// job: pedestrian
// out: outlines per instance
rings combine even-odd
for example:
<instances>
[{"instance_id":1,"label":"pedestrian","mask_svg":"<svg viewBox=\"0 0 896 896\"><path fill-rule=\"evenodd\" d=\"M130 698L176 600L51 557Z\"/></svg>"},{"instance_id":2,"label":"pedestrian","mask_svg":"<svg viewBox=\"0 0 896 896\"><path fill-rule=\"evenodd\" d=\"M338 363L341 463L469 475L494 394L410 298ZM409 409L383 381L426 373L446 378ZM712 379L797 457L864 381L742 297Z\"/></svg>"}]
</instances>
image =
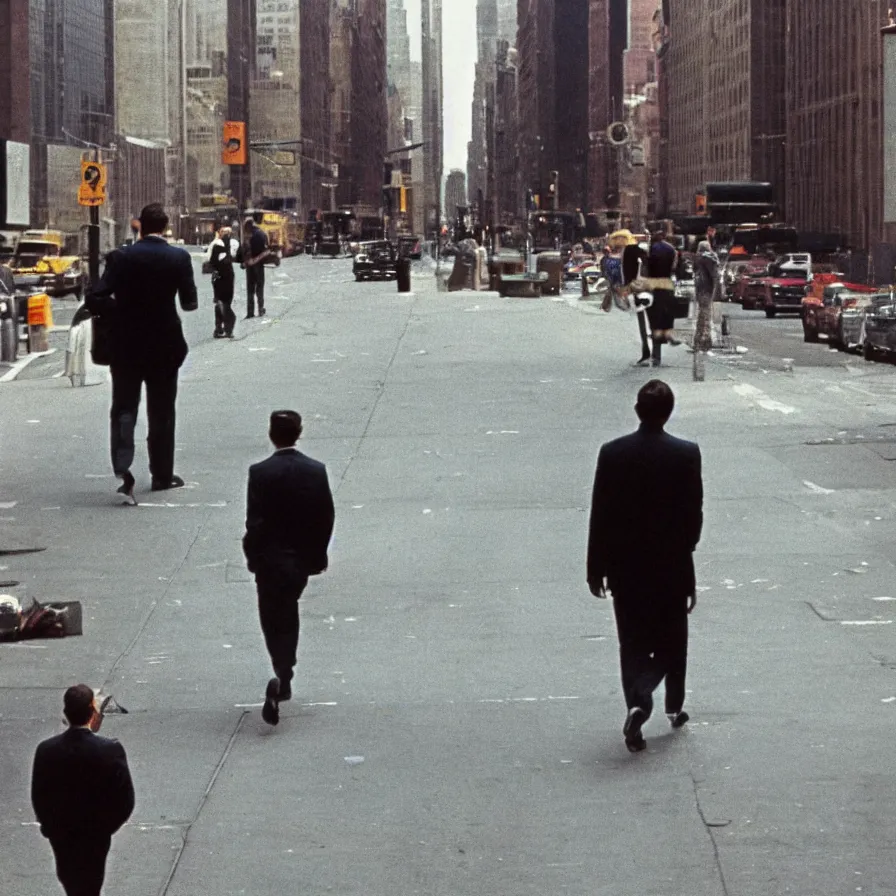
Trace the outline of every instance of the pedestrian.
<instances>
[{"instance_id":1,"label":"pedestrian","mask_svg":"<svg viewBox=\"0 0 896 896\"><path fill-rule=\"evenodd\" d=\"M274 411L270 417L269 436L275 450L272 456L249 467L246 528L243 545L248 567L255 576L261 627L275 676L268 681L262 715L267 724L276 725L279 720L279 702L291 699L291 686L296 662L300 623L298 604L310 576L321 574L328 566L327 552L334 525L334 505L324 465L298 451L295 446L302 433L302 418L295 410Z\"/></svg>"},{"instance_id":2,"label":"pedestrian","mask_svg":"<svg viewBox=\"0 0 896 896\"><path fill-rule=\"evenodd\" d=\"M239 241L232 237L232 231L230 225L223 225L217 232L215 239L211 242L206 253L205 262L211 270L214 298L215 328L213 334L214 338L232 338L236 317L232 307L235 283L234 262L238 255L240 246Z\"/></svg>"},{"instance_id":3,"label":"pedestrian","mask_svg":"<svg viewBox=\"0 0 896 896\"><path fill-rule=\"evenodd\" d=\"M264 292L265 282L264 260L270 255L268 238L265 232L258 227L252 217L247 217L244 222L243 235L240 258L241 267L246 270L247 302L247 308L246 319L255 318L256 298L259 317L265 316Z\"/></svg>"},{"instance_id":4,"label":"pedestrian","mask_svg":"<svg viewBox=\"0 0 896 896\"><path fill-rule=\"evenodd\" d=\"M697 308L697 318L695 326L694 351L707 351L712 348L712 320L713 302L717 300L720 288L719 279L719 260L708 239L698 243L694 266L695 293Z\"/></svg>"},{"instance_id":5,"label":"pedestrian","mask_svg":"<svg viewBox=\"0 0 896 896\"><path fill-rule=\"evenodd\" d=\"M651 380L639 390L635 411L641 423L637 431L603 445L599 452L593 490L587 557L587 581L592 594L603 599L611 592L618 633L622 684L627 710L623 733L628 750L635 753L647 747L641 729L652 713L654 691L665 678L665 711L673 728L679 728L690 719L684 708L689 615L696 605L696 585L693 553L701 537L703 499L700 450L697 444L671 436L663 430L674 408L674 393L664 381Z\"/></svg>"},{"instance_id":6,"label":"pedestrian","mask_svg":"<svg viewBox=\"0 0 896 896\"><path fill-rule=\"evenodd\" d=\"M130 472L135 450L134 438L142 387L146 386L149 465L152 491L183 487L183 479L174 473L175 409L179 370L189 352L174 299L178 295L182 311L194 311L199 307L191 257L186 250L169 245L163 236L169 219L161 205L154 203L143 208L139 218L141 238L131 246L108 254L104 274L86 300L90 310L109 322L109 347L112 384L111 449L113 472L123 482L117 491L134 503L135 476Z\"/></svg>"},{"instance_id":7,"label":"pedestrian","mask_svg":"<svg viewBox=\"0 0 896 896\"><path fill-rule=\"evenodd\" d=\"M623 251L622 264L623 283L631 294L631 298L638 322L641 347L641 355L635 365L643 366L650 360L651 351L648 341L648 336L646 316L646 306L640 302L636 288L632 285L642 276L642 267L646 265L648 253L639 243L636 237L631 235Z\"/></svg>"},{"instance_id":8,"label":"pedestrian","mask_svg":"<svg viewBox=\"0 0 896 896\"><path fill-rule=\"evenodd\" d=\"M661 363L661 348L664 343L673 346L680 346L680 341L674 338L675 300L673 274L678 264L678 252L666 239L665 231L660 230L653 233L647 259L647 275L653 297L653 301L646 311L650 323L652 340L652 365L657 368Z\"/></svg>"},{"instance_id":9,"label":"pedestrian","mask_svg":"<svg viewBox=\"0 0 896 896\"><path fill-rule=\"evenodd\" d=\"M68 896L99 896L103 885L106 861L111 845L111 838L129 818L134 808L134 789L124 748L118 741L98 735L102 719L92 689L83 683L67 688L63 701L63 713L69 725L67 731L39 743L34 756L31 787L32 805L42 833L49 840L55 856L57 878Z\"/></svg>"}]
</instances>

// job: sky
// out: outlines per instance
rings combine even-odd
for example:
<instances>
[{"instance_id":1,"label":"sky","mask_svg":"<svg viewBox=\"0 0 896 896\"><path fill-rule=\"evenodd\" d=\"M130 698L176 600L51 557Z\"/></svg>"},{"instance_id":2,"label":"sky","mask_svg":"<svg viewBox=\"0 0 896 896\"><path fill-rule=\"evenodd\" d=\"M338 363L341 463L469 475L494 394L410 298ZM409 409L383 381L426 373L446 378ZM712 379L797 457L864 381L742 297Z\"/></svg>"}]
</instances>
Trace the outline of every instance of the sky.
<instances>
[{"instance_id":1,"label":"sky","mask_svg":"<svg viewBox=\"0 0 896 896\"><path fill-rule=\"evenodd\" d=\"M467 146L471 133L471 114L476 56L476 0L444 0L443 5L444 159L445 174L452 168L466 169ZM405 0L411 37L411 54L413 59L420 60L420 0Z\"/></svg>"}]
</instances>

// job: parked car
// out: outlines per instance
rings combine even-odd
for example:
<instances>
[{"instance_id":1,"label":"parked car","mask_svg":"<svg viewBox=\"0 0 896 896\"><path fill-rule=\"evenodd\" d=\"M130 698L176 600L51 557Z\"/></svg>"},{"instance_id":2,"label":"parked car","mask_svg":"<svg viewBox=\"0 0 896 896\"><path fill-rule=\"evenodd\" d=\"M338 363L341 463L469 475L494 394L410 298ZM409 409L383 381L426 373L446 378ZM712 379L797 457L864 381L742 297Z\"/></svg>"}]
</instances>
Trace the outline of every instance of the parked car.
<instances>
[{"instance_id":1,"label":"parked car","mask_svg":"<svg viewBox=\"0 0 896 896\"><path fill-rule=\"evenodd\" d=\"M730 290L731 300L740 304L747 310L755 307L747 293L747 288L750 281L761 277L767 273L768 267L767 259L750 258L745 260L740 256L736 256L736 262L727 262L726 269L731 268ZM746 298L748 304L743 304Z\"/></svg>"},{"instance_id":2,"label":"parked car","mask_svg":"<svg viewBox=\"0 0 896 896\"><path fill-rule=\"evenodd\" d=\"M784 270L777 261L768 265L765 273L747 279L742 290L742 307L746 309L758 308L764 311L767 318L773 318L779 313L792 313L801 314L807 283L807 274L799 270Z\"/></svg>"},{"instance_id":3,"label":"parked car","mask_svg":"<svg viewBox=\"0 0 896 896\"><path fill-rule=\"evenodd\" d=\"M889 293L884 293L874 299L864 310L862 325L862 351L865 359L871 361L883 356L890 358L896 354L896 306L893 295Z\"/></svg>"},{"instance_id":4,"label":"parked car","mask_svg":"<svg viewBox=\"0 0 896 896\"><path fill-rule=\"evenodd\" d=\"M379 279L395 279L397 275L397 260L398 256L395 248L389 240L377 240L361 243L353 262L353 271L356 281Z\"/></svg>"},{"instance_id":5,"label":"parked car","mask_svg":"<svg viewBox=\"0 0 896 896\"><path fill-rule=\"evenodd\" d=\"M875 288L852 283L845 283L834 274L818 274L807 289L803 299L801 315L805 343L818 342L820 337L825 337L833 347L844 349L850 346L859 344L858 328L862 310L867 301L867 297L876 292Z\"/></svg>"}]
</instances>

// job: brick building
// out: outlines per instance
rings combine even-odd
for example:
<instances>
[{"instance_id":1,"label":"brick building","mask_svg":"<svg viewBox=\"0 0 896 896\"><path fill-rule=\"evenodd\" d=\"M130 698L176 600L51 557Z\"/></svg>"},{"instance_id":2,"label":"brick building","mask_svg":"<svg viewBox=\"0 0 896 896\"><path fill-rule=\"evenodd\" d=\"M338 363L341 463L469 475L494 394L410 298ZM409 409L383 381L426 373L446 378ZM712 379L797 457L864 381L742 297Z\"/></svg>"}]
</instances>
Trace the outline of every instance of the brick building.
<instances>
[{"instance_id":1,"label":"brick building","mask_svg":"<svg viewBox=\"0 0 896 896\"><path fill-rule=\"evenodd\" d=\"M584 208L588 205L587 184L589 133L589 8L579 0L520 0L518 7L518 86L520 129L520 168L523 187L539 195L544 208L552 202L549 191L553 178L552 171L558 171L559 187L558 207L566 209Z\"/></svg>"},{"instance_id":2,"label":"brick building","mask_svg":"<svg viewBox=\"0 0 896 896\"><path fill-rule=\"evenodd\" d=\"M695 190L706 181L745 180L768 181L775 186L778 203L785 203L784 151L785 141L785 0L667 0L668 43L663 59L669 133L664 149L667 213L692 212Z\"/></svg>"},{"instance_id":3,"label":"brick building","mask_svg":"<svg viewBox=\"0 0 896 896\"><path fill-rule=\"evenodd\" d=\"M387 73L386 50L386 0L356 0L353 27L351 66L351 82L352 104L350 153L352 174L351 204L362 207L366 210L377 210L382 206L383 166L387 145L388 118L386 85Z\"/></svg>"},{"instance_id":4,"label":"brick building","mask_svg":"<svg viewBox=\"0 0 896 896\"><path fill-rule=\"evenodd\" d=\"M28 0L0 0L0 139L30 144L31 136L30 73L28 53L21 50L29 46L29 31Z\"/></svg>"},{"instance_id":5,"label":"brick building","mask_svg":"<svg viewBox=\"0 0 896 896\"><path fill-rule=\"evenodd\" d=\"M329 207L329 190L322 185L331 182L333 158L330 139L331 130L330 113L331 84L330 79L330 0L302 0L300 7L300 110L302 149L301 170L301 196L303 210Z\"/></svg>"},{"instance_id":6,"label":"brick building","mask_svg":"<svg viewBox=\"0 0 896 896\"><path fill-rule=\"evenodd\" d=\"M887 24L887 5L850 0L834 3L821 0L788 0L786 12L787 55L786 72L787 220L801 231L842 233L848 245L865 253L873 250L882 237L883 140L880 110L882 97L881 27Z\"/></svg>"}]
</instances>

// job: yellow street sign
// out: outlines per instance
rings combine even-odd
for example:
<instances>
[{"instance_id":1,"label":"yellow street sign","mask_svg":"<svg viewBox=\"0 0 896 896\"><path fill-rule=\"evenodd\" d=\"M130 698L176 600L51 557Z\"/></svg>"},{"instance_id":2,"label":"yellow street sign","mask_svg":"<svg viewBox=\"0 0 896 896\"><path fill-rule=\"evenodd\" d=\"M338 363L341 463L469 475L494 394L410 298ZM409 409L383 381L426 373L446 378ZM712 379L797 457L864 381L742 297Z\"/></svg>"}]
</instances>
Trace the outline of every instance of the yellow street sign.
<instances>
[{"instance_id":1,"label":"yellow street sign","mask_svg":"<svg viewBox=\"0 0 896 896\"><path fill-rule=\"evenodd\" d=\"M82 206L92 207L104 204L106 197L106 187L107 173L105 164L94 161L81 161L81 180L78 193L78 203Z\"/></svg>"}]
</instances>

